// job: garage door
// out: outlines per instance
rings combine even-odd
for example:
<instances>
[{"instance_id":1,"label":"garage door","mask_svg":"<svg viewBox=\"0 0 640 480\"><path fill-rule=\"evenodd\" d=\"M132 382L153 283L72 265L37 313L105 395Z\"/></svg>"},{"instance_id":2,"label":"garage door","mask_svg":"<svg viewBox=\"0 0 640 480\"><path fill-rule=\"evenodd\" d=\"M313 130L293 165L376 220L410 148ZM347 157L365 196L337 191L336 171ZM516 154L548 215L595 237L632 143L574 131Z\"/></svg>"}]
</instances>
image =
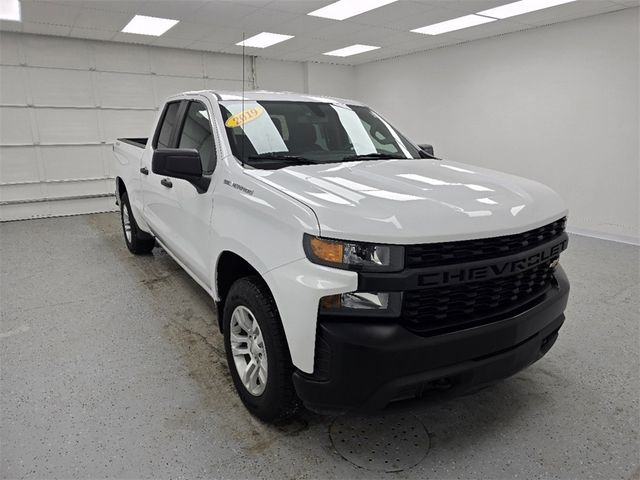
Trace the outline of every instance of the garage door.
<instances>
[{"instance_id":1,"label":"garage door","mask_svg":"<svg viewBox=\"0 0 640 480\"><path fill-rule=\"evenodd\" d=\"M0 46L0 220L10 220L86 213L113 210L115 206L113 195L112 144L117 137L146 137L161 104L167 96L181 91L214 88L239 90L242 85L242 62L238 56L133 45L86 41L2 32Z\"/></svg>"}]
</instances>

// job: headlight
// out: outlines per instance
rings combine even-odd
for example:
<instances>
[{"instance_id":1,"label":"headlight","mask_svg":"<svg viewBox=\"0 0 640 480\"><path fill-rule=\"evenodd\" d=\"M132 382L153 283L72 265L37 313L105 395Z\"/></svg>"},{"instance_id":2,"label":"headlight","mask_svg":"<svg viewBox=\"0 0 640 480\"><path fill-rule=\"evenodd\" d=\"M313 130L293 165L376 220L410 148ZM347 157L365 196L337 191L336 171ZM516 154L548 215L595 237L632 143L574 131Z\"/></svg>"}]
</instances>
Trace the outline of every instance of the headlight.
<instances>
[{"instance_id":1,"label":"headlight","mask_svg":"<svg viewBox=\"0 0 640 480\"><path fill-rule=\"evenodd\" d=\"M369 244L325 239L306 234L303 238L304 249L308 259L314 263L344 269L373 272L393 272L402 270L404 261L404 251L402 246Z\"/></svg>"},{"instance_id":2,"label":"headlight","mask_svg":"<svg viewBox=\"0 0 640 480\"><path fill-rule=\"evenodd\" d=\"M402 294L398 292L372 293L368 292L352 292L340 294L332 295L321 298L319 313L327 315L338 315L363 316L396 317L400 316L402 298Z\"/></svg>"}]
</instances>

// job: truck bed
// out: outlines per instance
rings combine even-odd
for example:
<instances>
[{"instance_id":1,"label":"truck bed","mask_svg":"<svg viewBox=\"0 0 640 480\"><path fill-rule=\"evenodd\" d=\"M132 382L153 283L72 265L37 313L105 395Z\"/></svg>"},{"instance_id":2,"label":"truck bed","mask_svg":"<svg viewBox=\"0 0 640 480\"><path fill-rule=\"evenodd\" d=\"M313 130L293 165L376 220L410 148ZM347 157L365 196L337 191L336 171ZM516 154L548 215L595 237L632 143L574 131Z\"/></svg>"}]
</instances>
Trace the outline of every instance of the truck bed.
<instances>
[{"instance_id":1,"label":"truck bed","mask_svg":"<svg viewBox=\"0 0 640 480\"><path fill-rule=\"evenodd\" d=\"M146 148L147 138L118 138L113 146L114 155L117 161L115 165L115 173L117 177L124 179L135 179L139 177L140 164Z\"/></svg>"}]
</instances>

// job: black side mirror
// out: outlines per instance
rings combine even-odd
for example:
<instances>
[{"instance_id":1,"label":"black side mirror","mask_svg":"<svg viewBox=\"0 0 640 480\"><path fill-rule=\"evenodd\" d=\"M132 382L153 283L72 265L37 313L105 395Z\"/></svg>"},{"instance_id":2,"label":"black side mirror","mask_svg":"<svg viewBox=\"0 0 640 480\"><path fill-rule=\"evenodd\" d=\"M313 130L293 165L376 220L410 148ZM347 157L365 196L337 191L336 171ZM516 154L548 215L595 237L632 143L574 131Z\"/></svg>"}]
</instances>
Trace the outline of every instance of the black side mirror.
<instances>
[{"instance_id":1,"label":"black side mirror","mask_svg":"<svg viewBox=\"0 0 640 480\"><path fill-rule=\"evenodd\" d=\"M418 144L418 146L421 150L423 152L429 155L424 158L436 158L434 153L434 149L432 145L430 144Z\"/></svg>"},{"instance_id":2,"label":"black side mirror","mask_svg":"<svg viewBox=\"0 0 640 480\"><path fill-rule=\"evenodd\" d=\"M152 162L152 170L155 174L174 178L183 179L194 185L199 193L206 191L210 183L211 179L203 176L202 166L200 156L198 151L194 149L158 149L154 151Z\"/></svg>"}]
</instances>

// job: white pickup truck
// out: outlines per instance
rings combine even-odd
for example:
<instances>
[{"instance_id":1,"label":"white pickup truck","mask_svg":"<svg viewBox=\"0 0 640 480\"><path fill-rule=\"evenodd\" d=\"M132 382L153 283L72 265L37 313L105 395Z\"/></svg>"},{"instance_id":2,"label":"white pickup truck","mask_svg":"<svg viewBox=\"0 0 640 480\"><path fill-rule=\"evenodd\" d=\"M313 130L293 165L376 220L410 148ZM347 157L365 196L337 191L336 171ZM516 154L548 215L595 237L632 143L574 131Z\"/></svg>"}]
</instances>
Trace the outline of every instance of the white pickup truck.
<instances>
[{"instance_id":1,"label":"white pickup truck","mask_svg":"<svg viewBox=\"0 0 640 480\"><path fill-rule=\"evenodd\" d=\"M371 411L396 400L418 397L431 389L465 392L510 376L542 357L552 346L562 325L570 286L558 260L568 241L565 231L566 206L555 192L536 182L474 166L436 159L430 151L413 143L370 108L355 101L286 93L197 91L169 97L147 139L119 139L115 144L116 195L127 247L133 254L148 254L158 242L217 302L219 323L234 384L247 409L267 422L288 415L300 401L309 409L320 412Z\"/></svg>"}]
</instances>

